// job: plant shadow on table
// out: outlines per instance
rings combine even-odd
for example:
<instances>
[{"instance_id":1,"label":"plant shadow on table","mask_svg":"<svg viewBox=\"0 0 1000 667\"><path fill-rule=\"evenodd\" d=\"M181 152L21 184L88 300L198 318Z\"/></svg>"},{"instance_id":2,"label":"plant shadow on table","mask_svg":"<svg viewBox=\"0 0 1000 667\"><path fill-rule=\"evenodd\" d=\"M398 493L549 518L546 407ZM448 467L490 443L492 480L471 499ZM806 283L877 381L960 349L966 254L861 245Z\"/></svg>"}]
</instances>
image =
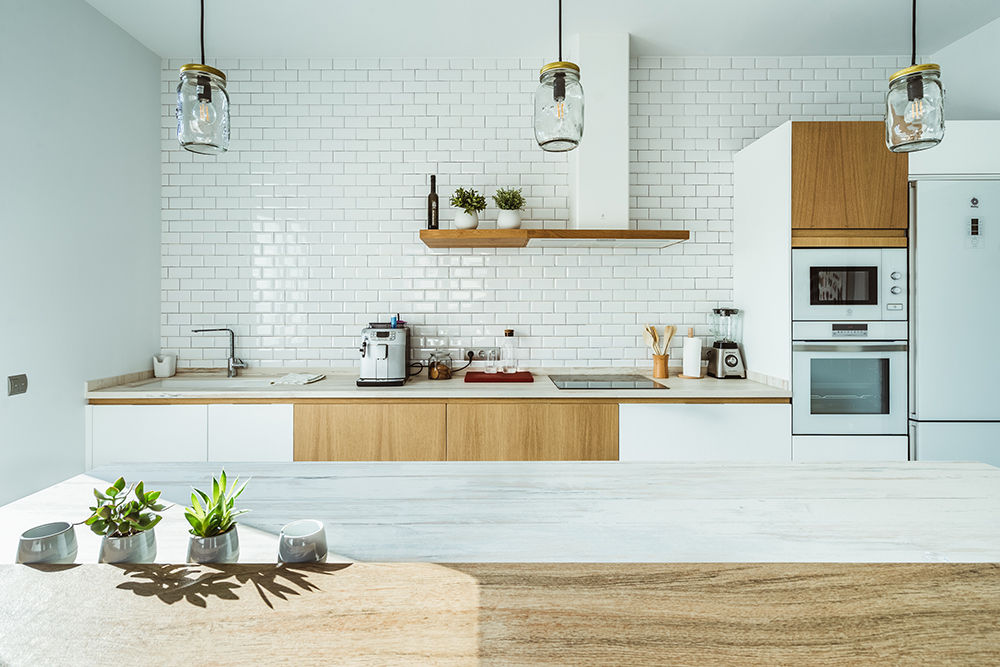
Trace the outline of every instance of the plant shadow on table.
<instances>
[{"instance_id":1,"label":"plant shadow on table","mask_svg":"<svg viewBox=\"0 0 1000 667\"><path fill-rule=\"evenodd\" d=\"M330 564L284 564L228 565L161 564L116 564L130 580L117 586L118 589L127 590L143 597L156 597L169 606L182 600L194 606L206 608L210 599L227 600L238 600L240 591L252 588L269 608L274 608L273 599L287 601L299 595L321 590L313 580L349 567L350 563Z\"/></svg>"}]
</instances>

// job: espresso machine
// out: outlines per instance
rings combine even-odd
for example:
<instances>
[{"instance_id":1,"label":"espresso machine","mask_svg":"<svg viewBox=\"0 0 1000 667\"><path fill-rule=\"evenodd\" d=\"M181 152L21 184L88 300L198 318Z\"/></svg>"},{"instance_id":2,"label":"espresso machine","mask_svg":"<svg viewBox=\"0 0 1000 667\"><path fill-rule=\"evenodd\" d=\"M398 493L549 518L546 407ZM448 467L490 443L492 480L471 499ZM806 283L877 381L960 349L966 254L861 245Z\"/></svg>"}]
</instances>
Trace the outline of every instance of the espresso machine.
<instances>
[{"instance_id":1,"label":"espresso machine","mask_svg":"<svg viewBox=\"0 0 1000 667\"><path fill-rule=\"evenodd\" d=\"M410 350L409 329L404 326L393 326L388 323L370 323L368 327L362 330L360 376L356 383L360 387L372 387L376 386L387 387L404 385L407 380L410 363Z\"/></svg>"},{"instance_id":2,"label":"espresso machine","mask_svg":"<svg viewBox=\"0 0 1000 667\"><path fill-rule=\"evenodd\" d=\"M717 378L746 378L746 370L742 352L740 347L742 328L742 316L739 309L730 307L713 308L711 319L712 334L717 338L707 352L708 363L707 374Z\"/></svg>"}]
</instances>

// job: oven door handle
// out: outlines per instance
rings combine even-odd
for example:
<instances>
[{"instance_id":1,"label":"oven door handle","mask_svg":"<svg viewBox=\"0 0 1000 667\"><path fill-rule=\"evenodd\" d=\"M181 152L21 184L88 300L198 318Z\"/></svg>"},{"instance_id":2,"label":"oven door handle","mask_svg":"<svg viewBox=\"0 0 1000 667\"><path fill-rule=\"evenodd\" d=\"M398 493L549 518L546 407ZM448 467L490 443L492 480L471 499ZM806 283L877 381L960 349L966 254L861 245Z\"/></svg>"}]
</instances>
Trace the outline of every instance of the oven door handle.
<instances>
[{"instance_id":1,"label":"oven door handle","mask_svg":"<svg viewBox=\"0 0 1000 667\"><path fill-rule=\"evenodd\" d=\"M908 349L906 343L895 343L891 344L881 343L846 343L835 342L831 343L801 343L793 344L793 351L800 352L904 352Z\"/></svg>"}]
</instances>

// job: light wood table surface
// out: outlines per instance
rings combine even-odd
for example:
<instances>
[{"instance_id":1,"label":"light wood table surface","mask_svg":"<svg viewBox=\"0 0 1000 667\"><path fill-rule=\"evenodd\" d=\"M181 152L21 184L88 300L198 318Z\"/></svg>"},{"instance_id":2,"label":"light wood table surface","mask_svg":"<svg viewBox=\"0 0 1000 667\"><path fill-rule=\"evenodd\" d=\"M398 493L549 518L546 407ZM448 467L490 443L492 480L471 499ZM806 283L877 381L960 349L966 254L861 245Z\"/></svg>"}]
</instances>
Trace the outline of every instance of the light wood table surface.
<instances>
[{"instance_id":1,"label":"light wood table surface","mask_svg":"<svg viewBox=\"0 0 1000 667\"><path fill-rule=\"evenodd\" d=\"M700 665L927 664L987 665L1000 663L1000 566L987 564L363 564L303 566L243 565L208 567L157 565L0 566L0 664L13 666L61 664L238 665L261 664L332 665L582 665Z\"/></svg>"}]
</instances>

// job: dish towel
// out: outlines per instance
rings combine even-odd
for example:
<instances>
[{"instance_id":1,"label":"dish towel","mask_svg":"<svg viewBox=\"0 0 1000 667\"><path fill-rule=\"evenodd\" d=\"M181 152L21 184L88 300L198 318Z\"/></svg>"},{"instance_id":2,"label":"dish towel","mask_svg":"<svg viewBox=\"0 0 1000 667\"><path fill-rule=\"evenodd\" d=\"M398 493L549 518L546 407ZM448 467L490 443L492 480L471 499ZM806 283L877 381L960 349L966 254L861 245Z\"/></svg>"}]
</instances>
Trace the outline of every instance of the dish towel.
<instances>
[{"instance_id":1,"label":"dish towel","mask_svg":"<svg viewBox=\"0 0 1000 667\"><path fill-rule=\"evenodd\" d=\"M323 374L290 373L271 381L271 384L302 385L309 384L324 379L327 377Z\"/></svg>"}]
</instances>

